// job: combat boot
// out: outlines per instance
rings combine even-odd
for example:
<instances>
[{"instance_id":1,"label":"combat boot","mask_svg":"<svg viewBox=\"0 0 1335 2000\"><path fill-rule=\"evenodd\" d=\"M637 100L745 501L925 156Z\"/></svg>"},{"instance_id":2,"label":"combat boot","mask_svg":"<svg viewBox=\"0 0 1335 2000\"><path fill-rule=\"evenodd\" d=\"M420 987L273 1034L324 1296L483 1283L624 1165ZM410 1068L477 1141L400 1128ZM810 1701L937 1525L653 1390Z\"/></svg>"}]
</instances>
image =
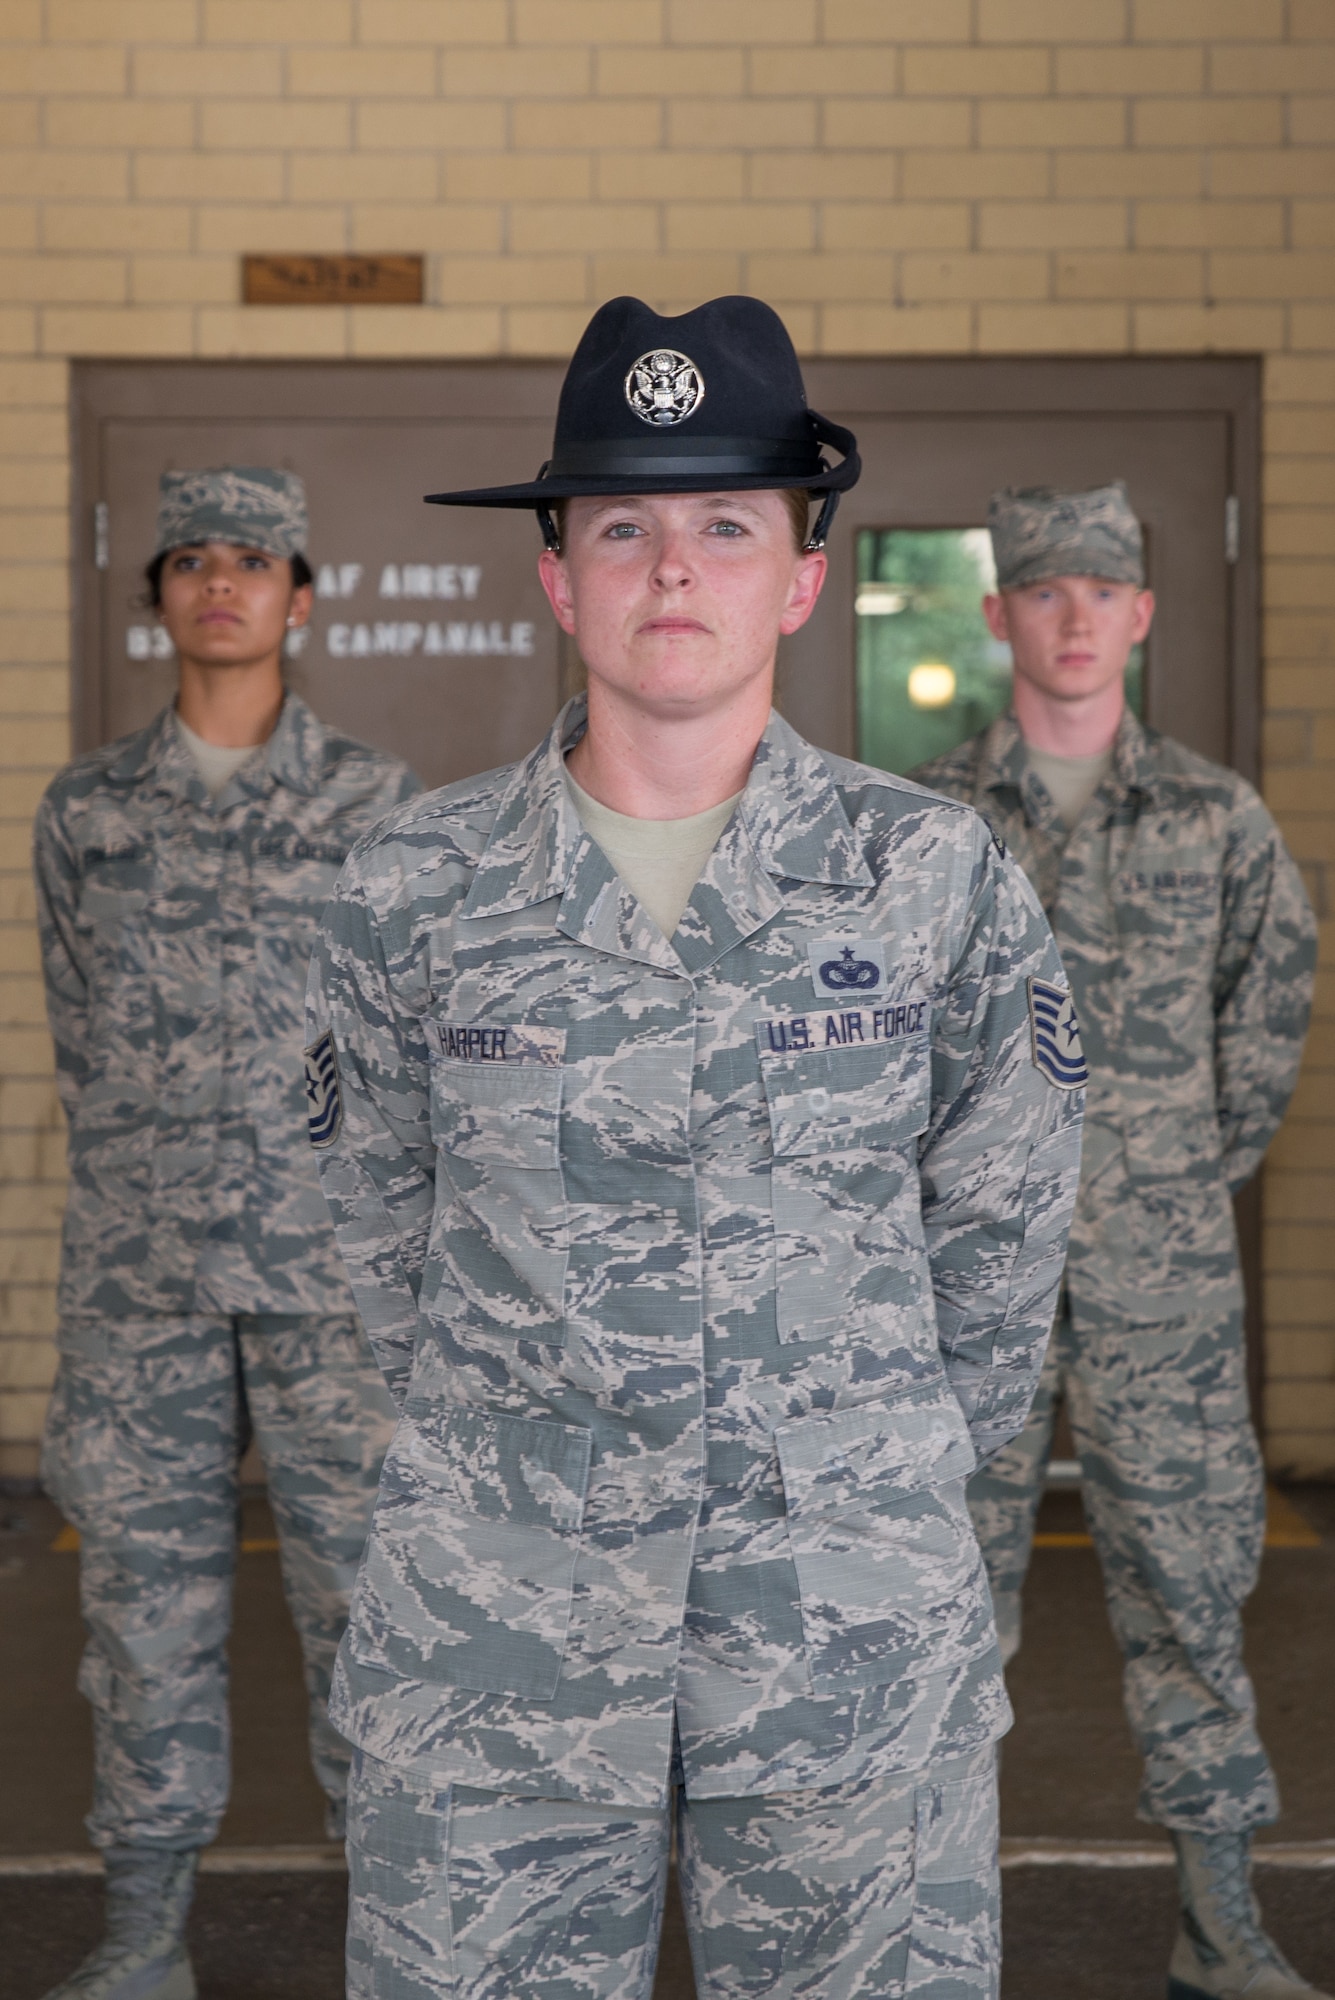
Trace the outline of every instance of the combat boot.
<instances>
[{"instance_id":1,"label":"combat boot","mask_svg":"<svg viewBox=\"0 0 1335 2000\"><path fill-rule=\"evenodd\" d=\"M198 1853L123 1847L106 1851L106 1937L66 1980L46 1995L44 2000L196 2000L196 1985L184 1938L198 1863Z\"/></svg>"},{"instance_id":2,"label":"combat boot","mask_svg":"<svg viewBox=\"0 0 1335 2000\"><path fill-rule=\"evenodd\" d=\"M1181 1925L1170 1963L1168 2000L1329 2000L1291 1967L1264 1930L1251 1879L1249 1835L1242 1833L1199 1835L1174 1831L1181 1905Z\"/></svg>"}]
</instances>

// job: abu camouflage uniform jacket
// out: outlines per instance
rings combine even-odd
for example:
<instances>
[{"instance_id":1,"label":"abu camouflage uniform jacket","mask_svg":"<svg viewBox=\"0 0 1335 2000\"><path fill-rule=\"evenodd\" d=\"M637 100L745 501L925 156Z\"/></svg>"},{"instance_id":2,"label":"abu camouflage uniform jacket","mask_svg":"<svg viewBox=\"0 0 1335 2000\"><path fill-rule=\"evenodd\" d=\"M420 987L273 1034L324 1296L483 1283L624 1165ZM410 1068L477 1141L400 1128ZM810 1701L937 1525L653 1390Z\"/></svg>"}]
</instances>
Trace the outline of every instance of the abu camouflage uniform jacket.
<instances>
[{"instance_id":1,"label":"abu camouflage uniform jacket","mask_svg":"<svg viewBox=\"0 0 1335 2000\"><path fill-rule=\"evenodd\" d=\"M305 1131L301 1006L316 923L352 843L419 787L406 765L330 730L290 694L272 738L212 802L169 708L143 731L75 760L52 781L36 817L35 860L43 963L60 1092L68 1120L70 1172L60 1284L63 1320L191 1311L347 1314L351 1303Z\"/></svg>"},{"instance_id":2,"label":"abu camouflage uniform jacket","mask_svg":"<svg viewBox=\"0 0 1335 2000\"><path fill-rule=\"evenodd\" d=\"M1009 1720L986 1584L964 1501L965 1475L1022 1426L1043 1356L1076 1181L1081 1097L1036 1067L1027 982L1065 984L1033 892L972 813L812 748L772 717L743 796L669 944L578 823L561 757L583 725L576 702L528 760L416 801L356 850L339 882L312 963L309 1017L322 1176L360 1311L402 1411L339 1660L331 1712L344 1734L380 1759L481 1788L652 1806L665 1794L675 1710L688 1784L697 1797L762 1793L921 1765L995 1738Z\"/></svg>"},{"instance_id":3,"label":"abu camouflage uniform jacket","mask_svg":"<svg viewBox=\"0 0 1335 2000\"><path fill-rule=\"evenodd\" d=\"M1012 714L913 774L915 780L974 805L1024 868L1048 912L1072 989L1089 1071L1081 1192L1070 1240L1067 1279L1075 1331L1095 1335L1129 1326L1240 1324L1241 1284L1230 1194L1253 1176L1284 1114L1297 1075L1310 1006L1315 960L1315 923L1297 870L1264 804L1241 776L1144 727L1128 709L1116 738L1113 770L1068 839L1047 790L1029 767L1018 726Z\"/></svg>"}]
</instances>

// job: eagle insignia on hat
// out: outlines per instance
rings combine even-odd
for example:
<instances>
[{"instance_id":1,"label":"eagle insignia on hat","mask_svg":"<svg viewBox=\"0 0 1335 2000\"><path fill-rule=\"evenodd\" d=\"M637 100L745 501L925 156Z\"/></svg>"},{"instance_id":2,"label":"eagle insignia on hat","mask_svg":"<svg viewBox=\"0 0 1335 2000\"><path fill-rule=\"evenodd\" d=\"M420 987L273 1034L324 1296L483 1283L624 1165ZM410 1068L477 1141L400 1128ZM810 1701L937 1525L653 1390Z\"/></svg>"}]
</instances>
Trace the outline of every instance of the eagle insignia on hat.
<instances>
[{"instance_id":1,"label":"eagle insignia on hat","mask_svg":"<svg viewBox=\"0 0 1335 2000\"><path fill-rule=\"evenodd\" d=\"M704 397L704 382L699 370L689 357L675 350L658 349L644 354L631 366L625 381L625 395L630 408L645 422L658 427L670 427L683 421L697 409Z\"/></svg>"}]
</instances>

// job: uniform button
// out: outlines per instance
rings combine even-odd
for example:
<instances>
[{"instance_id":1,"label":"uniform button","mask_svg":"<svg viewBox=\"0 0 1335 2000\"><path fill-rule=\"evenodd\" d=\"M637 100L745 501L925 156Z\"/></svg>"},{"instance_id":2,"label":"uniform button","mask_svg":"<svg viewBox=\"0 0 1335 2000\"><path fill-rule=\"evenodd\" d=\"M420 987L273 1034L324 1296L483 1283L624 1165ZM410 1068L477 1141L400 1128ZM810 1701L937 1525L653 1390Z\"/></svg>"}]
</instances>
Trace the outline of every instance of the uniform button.
<instances>
[{"instance_id":1,"label":"uniform button","mask_svg":"<svg viewBox=\"0 0 1335 2000\"><path fill-rule=\"evenodd\" d=\"M832 1101L829 1090L823 1087L818 1087L807 1092L807 1101L809 1109L814 1113L823 1114L830 1110Z\"/></svg>"}]
</instances>

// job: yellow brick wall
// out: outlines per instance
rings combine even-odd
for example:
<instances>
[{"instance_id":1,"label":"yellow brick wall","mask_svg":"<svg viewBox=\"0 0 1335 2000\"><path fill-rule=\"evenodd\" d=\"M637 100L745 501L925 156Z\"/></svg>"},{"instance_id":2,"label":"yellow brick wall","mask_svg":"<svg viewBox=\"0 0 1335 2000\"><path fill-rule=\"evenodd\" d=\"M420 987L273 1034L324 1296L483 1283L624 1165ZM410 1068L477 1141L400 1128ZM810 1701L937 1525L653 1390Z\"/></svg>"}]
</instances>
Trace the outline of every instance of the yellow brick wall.
<instances>
[{"instance_id":1,"label":"yellow brick wall","mask_svg":"<svg viewBox=\"0 0 1335 2000\"><path fill-rule=\"evenodd\" d=\"M1335 837L1335 5L1328 0L292 0L0 0L0 989L0 1471L30 1470L49 1371L61 1143L41 1011L25 854L32 805L68 746L67 359L73 356L565 355L598 300L627 289L676 310L728 289L771 298L808 354L1245 352L1265 355L1266 792L1323 903ZM1327 920L1320 1014L1295 1111L1272 1156L1268 1182L1269 1451L1274 1465L1335 1474L1335 938ZM238 305L238 253L267 249L419 249L429 254L430 303L422 309L247 310Z\"/></svg>"}]
</instances>

